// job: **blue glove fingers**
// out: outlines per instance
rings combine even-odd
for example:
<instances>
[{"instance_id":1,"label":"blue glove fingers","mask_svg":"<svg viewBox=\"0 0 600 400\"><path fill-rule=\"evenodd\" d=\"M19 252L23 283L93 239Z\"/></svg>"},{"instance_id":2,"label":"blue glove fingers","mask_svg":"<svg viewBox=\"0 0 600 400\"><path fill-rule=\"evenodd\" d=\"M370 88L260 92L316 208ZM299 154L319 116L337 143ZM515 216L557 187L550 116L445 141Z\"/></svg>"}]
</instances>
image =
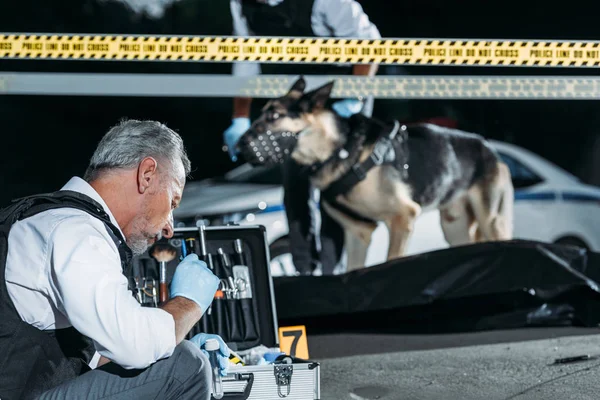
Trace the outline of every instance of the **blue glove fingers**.
<instances>
[{"instance_id":1,"label":"blue glove fingers","mask_svg":"<svg viewBox=\"0 0 600 400\"><path fill-rule=\"evenodd\" d=\"M237 161L237 153L235 148L239 140L243 135L251 126L249 118L239 117L241 118L234 118L231 125L224 133L224 142L227 147L229 155L233 162Z\"/></svg>"},{"instance_id":2,"label":"blue glove fingers","mask_svg":"<svg viewBox=\"0 0 600 400\"><path fill-rule=\"evenodd\" d=\"M220 373L222 376L226 376L228 371L229 363L229 349L225 343L220 336L214 334L200 333L190 339L190 343L191 342L198 346L201 350L208 358L209 356L208 352L204 348L205 343L209 339L215 339L219 342L220 348L217 357L219 365Z\"/></svg>"},{"instance_id":3,"label":"blue glove fingers","mask_svg":"<svg viewBox=\"0 0 600 400\"><path fill-rule=\"evenodd\" d=\"M230 129L224 132L224 141L227 147L228 154L233 162L237 161L237 153L235 147L240 138L243 134Z\"/></svg>"},{"instance_id":4,"label":"blue glove fingers","mask_svg":"<svg viewBox=\"0 0 600 400\"><path fill-rule=\"evenodd\" d=\"M229 361L228 358L224 357L218 356L220 370L220 374L223 376L226 376L228 372L229 365Z\"/></svg>"},{"instance_id":5,"label":"blue glove fingers","mask_svg":"<svg viewBox=\"0 0 600 400\"><path fill-rule=\"evenodd\" d=\"M192 253L188 255L182 260L182 262L186 261L188 262L199 261L199 258L197 254L193 253Z\"/></svg>"},{"instance_id":6,"label":"blue glove fingers","mask_svg":"<svg viewBox=\"0 0 600 400\"><path fill-rule=\"evenodd\" d=\"M228 357L224 357L219 354L218 353L217 357L219 365L219 371L222 376L226 376L227 375L230 364ZM209 357L209 353L205 350L203 349L201 350L208 359Z\"/></svg>"},{"instance_id":7,"label":"blue glove fingers","mask_svg":"<svg viewBox=\"0 0 600 400\"><path fill-rule=\"evenodd\" d=\"M214 335L208 338L212 339L216 339L218 341L220 348L220 353L221 353L223 357L229 357L230 353L228 346L225 343L220 336L216 335Z\"/></svg>"},{"instance_id":8,"label":"blue glove fingers","mask_svg":"<svg viewBox=\"0 0 600 400\"><path fill-rule=\"evenodd\" d=\"M198 333L189 340L201 348L203 347L208 339L215 339L219 343L220 349L220 354L224 357L229 357L230 353L229 349L223 340L219 335L214 334L202 333Z\"/></svg>"},{"instance_id":9,"label":"blue glove fingers","mask_svg":"<svg viewBox=\"0 0 600 400\"><path fill-rule=\"evenodd\" d=\"M348 118L352 115L359 113L362 109L364 104L361 100L355 99L345 99L336 102L332 104L332 107L337 114L344 118Z\"/></svg>"},{"instance_id":10,"label":"blue glove fingers","mask_svg":"<svg viewBox=\"0 0 600 400\"><path fill-rule=\"evenodd\" d=\"M229 362L228 358L223 357L219 355L218 354L217 360L218 358L219 365L219 369L220 375L225 376L227 375L229 366ZM203 354L208 358L209 358L209 354L206 350L202 350Z\"/></svg>"},{"instance_id":11,"label":"blue glove fingers","mask_svg":"<svg viewBox=\"0 0 600 400\"><path fill-rule=\"evenodd\" d=\"M185 297L197 303L201 309L202 313L206 311L212 302L220 281L208 268L205 262L199 260L197 254L190 254L178 265L175 272L171 283L170 298L178 296Z\"/></svg>"}]
</instances>

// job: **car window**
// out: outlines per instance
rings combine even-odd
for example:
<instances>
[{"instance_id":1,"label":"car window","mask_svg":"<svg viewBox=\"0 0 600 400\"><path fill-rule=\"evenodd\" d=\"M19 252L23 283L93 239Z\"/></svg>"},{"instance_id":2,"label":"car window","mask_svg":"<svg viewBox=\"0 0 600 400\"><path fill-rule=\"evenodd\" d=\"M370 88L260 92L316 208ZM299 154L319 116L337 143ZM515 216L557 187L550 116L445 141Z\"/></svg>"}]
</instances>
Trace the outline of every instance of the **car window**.
<instances>
[{"instance_id":1,"label":"car window","mask_svg":"<svg viewBox=\"0 0 600 400\"><path fill-rule=\"evenodd\" d=\"M503 162L507 164L507 165L510 170L512 180L514 188L523 188L532 186L539 183L543 181L543 179L522 163L513 157L506 154L507 153L499 152L498 153Z\"/></svg>"}]
</instances>

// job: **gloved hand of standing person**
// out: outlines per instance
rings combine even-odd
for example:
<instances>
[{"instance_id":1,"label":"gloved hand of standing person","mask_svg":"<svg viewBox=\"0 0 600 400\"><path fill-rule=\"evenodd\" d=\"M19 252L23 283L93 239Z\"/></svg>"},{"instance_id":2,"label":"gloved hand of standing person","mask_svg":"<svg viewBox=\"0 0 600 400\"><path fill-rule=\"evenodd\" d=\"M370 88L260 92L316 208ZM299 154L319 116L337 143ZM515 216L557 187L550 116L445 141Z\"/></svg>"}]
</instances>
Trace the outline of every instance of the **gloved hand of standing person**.
<instances>
[{"instance_id":1,"label":"gloved hand of standing person","mask_svg":"<svg viewBox=\"0 0 600 400\"><path fill-rule=\"evenodd\" d=\"M224 132L223 136L224 142L227 147L227 150L232 161L233 162L237 161L237 153L235 150L236 145L241 137L251 126L250 119L246 117L233 118L232 123L228 129Z\"/></svg>"},{"instance_id":2,"label":"gloved hand of standing person","mask_svg":"<svg viewBox=\"0 0 600 400\"><path fill-rule=\"evenodd\" d=\"M353 115L361 112L365 103L362 100L354 98L356 99L346 99L338 101L332 104L333 110L339 115L344 118L348 118Z\"/></svg>"},{"instance_id":3,"label":"gloved hand of standing person","mask_svg":"<svg viewBox=\"0 0 600 400\"><path fill-rule=\"evenodd\" d=\"M205 262L199 259L196 254L190 254L182 260L176 269L170 287L170 299L179 296L187 298L195 302L201 309L202 315L206 311L212 302L219 285L220 281L207 266Z\"/></svg>"},{"instance_id":4,"label":"gloved hand of standing person","mask_svg":"<svg viewBox=\"0 0 600 400\"><path fill-rule=\"evenodd\" d=\"M219 352L217 353L217 357L219 364L220 370L220 374L225 377L227 374L229 363L229 357L230 353L229 349L225 343L220 336L214 334L200 333L190 339L190 341L198 346L207 357L209 356L207 351L203 348L205 344L208 339L215 339L219 344Z\"/></svg>"}]
</instances>

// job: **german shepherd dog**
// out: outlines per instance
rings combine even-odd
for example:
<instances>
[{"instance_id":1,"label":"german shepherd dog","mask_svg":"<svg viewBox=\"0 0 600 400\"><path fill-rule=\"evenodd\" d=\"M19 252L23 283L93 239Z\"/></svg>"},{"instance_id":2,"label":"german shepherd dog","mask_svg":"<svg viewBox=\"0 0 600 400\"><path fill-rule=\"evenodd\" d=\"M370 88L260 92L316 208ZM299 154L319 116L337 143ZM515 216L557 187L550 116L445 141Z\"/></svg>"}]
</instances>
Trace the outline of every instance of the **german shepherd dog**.
<instances>
[{"instance_id":1,"label":"german shepherd dog","mask_svg":"<svg viewBox=\"0 0 600 400\"><path fill-rule=\"evenodd\" d=\"M513 230L513 188L509 169L481 135L429 124L400 125L397 120L387 124L358 114L348 119L342 118L326 106L332 90L333 81L305 94L305 81L301 76L285 96L269 101L238 144L238 150L250 163L262 165L277 162L290 155L295 161L308 169L312 184L321 191L322 204L327 213L343 227L345 234L345 246L348 258L347 271L363 267L371 237L380 220L388 227L390 238L387 260L403 256L416 219L422 212L432 209L439 209L442 230L449 245L459 245L482 241L511 240Z\"/></svg>"}]
</instances>

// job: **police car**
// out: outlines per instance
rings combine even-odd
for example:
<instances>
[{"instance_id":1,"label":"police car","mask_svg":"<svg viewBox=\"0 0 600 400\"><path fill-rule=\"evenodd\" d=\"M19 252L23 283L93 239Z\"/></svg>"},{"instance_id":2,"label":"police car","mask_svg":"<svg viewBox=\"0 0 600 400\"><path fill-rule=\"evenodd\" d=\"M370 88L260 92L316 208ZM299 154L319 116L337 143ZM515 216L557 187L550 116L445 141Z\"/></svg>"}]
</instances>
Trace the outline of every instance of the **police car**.
<instances>
[{"instance_id":1,"label":"police car","mask_svg":"<svg viewBox=\"0 0 600 400\"><path fill-rule=\"evenodd\" d=\"M508 143L489 140L510 169L515 190L514 217L514 237L551 243L562 243L580 246L593 251L600 251L600 188L584 184L574 176L530 151ZM248 164L243 164L221 177L188 183L185 188L182 203L174 214L176 226L195 226L201 223L220 225L231 223L243 225L265 225L272 260L271 269L273 276L289 275L295 273L289 252L288 228L283 201L280 167L253 167ZM416 254L448 247L440 227L438 211L423 213L416 221L414 232L409 240L407 255ZM367 255L366 267L385 262L388 244L387 228L381 223L374 233L372 242ZM343 271L344 257L337 271Z\"/></svg>"}]
</instances>

